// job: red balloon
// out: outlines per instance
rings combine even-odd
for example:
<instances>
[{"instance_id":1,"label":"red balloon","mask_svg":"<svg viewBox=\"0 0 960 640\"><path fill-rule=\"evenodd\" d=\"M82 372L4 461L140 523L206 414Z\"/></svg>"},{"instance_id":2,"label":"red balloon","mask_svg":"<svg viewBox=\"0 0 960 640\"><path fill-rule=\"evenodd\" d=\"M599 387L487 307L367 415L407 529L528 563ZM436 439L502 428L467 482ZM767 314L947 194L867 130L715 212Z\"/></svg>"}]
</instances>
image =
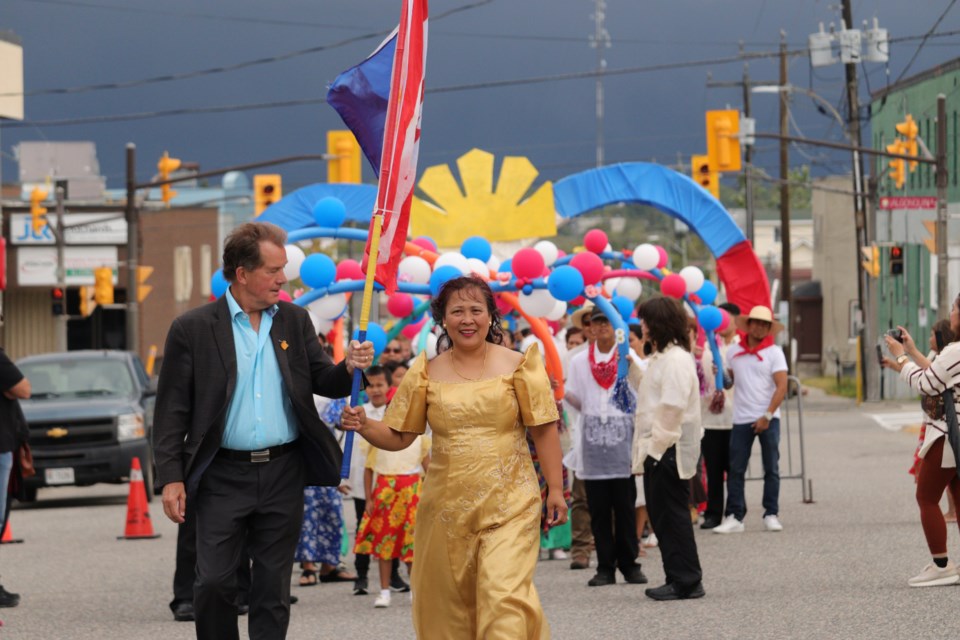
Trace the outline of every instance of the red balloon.
<instances>
[{"instance_id":1,"label":"red balloon","mask_svg":"<svg viewBox=\"0 0 960 640\"><path fill-rule=\"evenodd\" d=\"M604 272L604 264L601 258L594 253L588 252L580 252L573 257L569 264L578 270L582 274L585 285L596 285L601 279Z\"/></svg>"},{"instance_id":2,"label":"red balloon","mask_svg":"<svg viewBox=\"0 0 960 640\"><path fill-rule=\"evenodd\" d=\"M539 277L544 270L545 264L543 257L539 252L530 247L519 250L514 256L511 263L511 268L513 272L518 278L527 279L533 279Z\"/></svg>"},{"instance_id":3,"label":"red balloon","mask_svg":"<svg viewBox=\"0 0 960 640\"><path fill-rule=\"evenodd\" d=\"M351 259L344 259L336 266L336 280L361 280L365 278L360 264L358 261Z\"/></svg>"},{"instance_id":4,"label":"red balloon","mask_svg":"<svg viewBox=\"0 0 960 640\"><path fill-rule=\"evenodd\" d=\"M508 314L513 310L513 306L506 302L500 295L495 297L495 301L498 309L501 315L504 316Z\"/></svg>"},{"instance_id":5,"label":"red balloon","mask_svg":"<svg viewBox=\"0 0 960 640\"><path fill-rule=\"evenodd\" d=\"M586 298L583 296L578 296L569 302L568 305L570 307L577 307L581 306L586 302Z\"/></svg>"},{"instance_id":6,"label":"red balloon","mask_svg":"<svg viewBox=\"0 0 960 640\"><path fill-rule=\"evenodd\" d=\"M388 297L387 304L387 309L390 314L398 318L403 318L411 314L414 309L414 300L409 294L403 293L397 293Z\"/></svg>"},{"instance_id":7,"label":"red balloon","mask_svg":"<svg viewBox=\"0 0 960 640\"><path fill-rule=\"evenodd\" d=\"M663 295L679 299L682 298L686 291L686 284L682 277L678 274L671 274L664 277L661 282L661 291Z\"/></svg>"},{"instance_id":8,"label":"red balloon","mask_svg":"<svg viewBox=\"0 0 960 640\"><path fill-rule=\"evenodd\" d=\"M283 290L278 291L278 296L279 300L287 302L292 302L292 299L289 293Z\"/></svg>"},{"instance_id":9,"label":"red balloon","mask_svg":"<svg viewBox=\"0 0 960 640\"><path fill-rule=\"evenodd\" d=\"M565 257L567 254L566 252L562 250L558 250L558 259Z\"/></svg>"},{"instance_id":10,"label":"red balloon","mask_svg":"<svg viewBox=\"0 0 960 640\"><path fill-rule=\"evenodd\" d=\"M720 309L722 319L720 324L718 328L717 327L717 332L721 332L727 329L732 319L729 313L724 309Z\"/></svg>"},{"instance_id":11,"label":"red balloon","mask_svg":"<svg viewBox=\"0 0 960 640\"><path fill-rule=\"evenodd\" d=\"M597 254L602 253L608 244L608 238L606 233L600 229L592 229L585 234L584 239L584 245L587 250Z\"/></svg>"},{"instance_id":12,"label":"red balloon","mask_svg":"<svg viewBox=\"0 0 960 640\"><path fill-rule=\"evenodd\" d=\"M414 339L423 327L427 320L427 318L425 317L418 322L413 324L409 324L402 329L401 328L401 333L405 336L410 339Z\"/></svg>"},{"instance_id":13,"label":"red balloon","mask_svg":"<svg viewBox=\"0 0 960 640\"><path fill-rule=\"evenodd\" d=\"M659 262L658 260L657 268L662 268L667 266L669 262L669 256L666 250L662 246L656 245L655 249L656 248L660 257Z\"/></svg>"},{"instance_id":14,"label":"red balloon","mask_svg":"<svg viewBox=\"0 0 960 640\"><path fill-rule=\"evenodd\" d=\"M434 241L428 237L424 236L420 236L412 241L412 243L424 249L435 253L438 251L438 247Z\"/></svg>"}]
</instances>

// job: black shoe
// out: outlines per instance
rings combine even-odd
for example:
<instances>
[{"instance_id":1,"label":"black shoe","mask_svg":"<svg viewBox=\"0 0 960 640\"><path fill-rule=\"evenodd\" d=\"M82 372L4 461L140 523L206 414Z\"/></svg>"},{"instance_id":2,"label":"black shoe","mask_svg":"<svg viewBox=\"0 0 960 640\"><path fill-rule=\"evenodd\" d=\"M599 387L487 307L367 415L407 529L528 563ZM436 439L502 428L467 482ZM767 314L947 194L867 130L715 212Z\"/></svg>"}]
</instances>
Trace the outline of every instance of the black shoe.
<instances>
[{"instance_id":1,"label":"black shoe","mask_svg":"<svg viewBox=\"0 0 960 640\"><path fill-rule=\"evenodd\" d=\"M702 598L705 594L701 581L690 589L682 591L670 582L661 586L662 587L646 589L645 594L652 599L660 601L691 599Z\"/></svg>"},{"instance_id":2,"label":"black shoe","mask_svg":"<svg viewBox=\"0 0 960 640\"><path fill-rule=\"evenodd\" d=\"M581 570L589 568L589 559L580 558L576 558L571 562L570 567L571 570Z\"/></svg>"},{"instance_id":3,"label":"black shoe","mask_svg":"<svg viewBox=\"0 0 960 640\"><path fill-rule=\"evenodd\" d=\"M712 529L718 526L721 522L720 518L708 517L701 523L700 528L702 530L707 530Z\"/></svg>"},{"instance_id":4,"label":"black shoe","mask_svg":"<svg viewBox=\"0 0 960 640\"><path fill-rule=\"evenodd\" d=\"M290 598L290 604L292 605L298 603L299 599L297 596L293 595L291 595Z\"/></svg>"},{"instance_id":5,"label":"black shoe","mask_svg":"<svg viewBox=\"0 0 960 640\"><path fill-rule=\"evenodd\" d=\"M648 583L648 579L642 571L640 566L637 565L625 572L622 572L627 583L634 584L644 584Z\"/></svg>"},{"instance_id":6,"label":"black shoe","mask_svg":"<svg viewBox=\"0 0 960 640\"><path fill-rule=\"evenodd\" d=\"M237 607L238 611L238 615L242 616L248 614L249 610L249 603L238 603Z\"/></svg>"},{"instance_id":7,"label":"black shoe","mask_svg":"<svg viewBox=\"0 0 960 640\"><path fill-rule=\"evenodd\" d=\"M403 580L398 574L392 574L390 582L390 590L393 592L399 593L410 592L410 585Z\"/></svg>"},{"instance_id":8,"label":"black shoe","mask_svg":"<svg viewBox=\"0 0 960 640\"><path fill-rule=\"evenodd\" d=\"M616 582L615 574L597 572L593 578L588 581L588 586L594 587L595 586L603 586L615 584Z\"/></svg>"},{"instance_id":9,"label":"black shoe","mask_svg":"<svg viewBox=\"0 0 960 640\"><path fill-rule=\"evenodd\" d=\"M182 601L175 604L172 608L174 620L180 622L187 622L195 620L195 612L192 602L186 601Z\"/></svg>"},{"instance_id":10,"label":"black shoe","mask_svg":"<svg viewBox=\"0 0 960 640\"><path fill-rule=\"evenodd\" d=\"M353 595L368 595L368 581L366 577L361 577L354 580Z\"/></svg>"},{"instance_id":11,"label":"black shoe","mask_svg":"<svg viewBox=\"0 0 960 640\"><path fill-rule=\"evenodd\" d=\"M9 608L16 607L20 602L20 595L15 593L11 593L7 591L0 585L0 607Z\"/></svg>"}]
</instances>

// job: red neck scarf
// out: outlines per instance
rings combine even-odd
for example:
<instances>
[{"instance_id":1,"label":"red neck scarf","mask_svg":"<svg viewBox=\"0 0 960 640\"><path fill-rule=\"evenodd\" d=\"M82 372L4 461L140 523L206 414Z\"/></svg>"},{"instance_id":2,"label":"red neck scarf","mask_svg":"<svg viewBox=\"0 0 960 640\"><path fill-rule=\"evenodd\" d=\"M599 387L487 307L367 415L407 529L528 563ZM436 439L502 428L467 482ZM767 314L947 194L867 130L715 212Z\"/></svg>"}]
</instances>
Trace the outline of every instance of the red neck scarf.
<instances>
[{"instance_id":1,"label":"red neck scarf","mask_svg":"<svg viewBox=\"0 0 960 640\"><path fill-rule=\"evenodd\" d=\"M774 338L772 333L768 334L756 347L752 348L749 347L749 340L747 334L742 331L738 331L737 333L740 339L740 346L742 351L734 356L735 358L745 355L755 355L760 362L764 359L760 356L759 352L766 348L774 345Z\"/></svg>"},{"instance_id":2,"label":"red neck scarf","mask_svg":"<svg viewBox=\"0 0 960 640\"><path fill-rule=\"evenodd\" d=\"M617 374L617 367L618 355L615 351L613 355L607 362L599 363L596 360L595 353L598 348L595 343L588 348L588 357L592 375L597 383L604 389L610 389L616 380Z\"/></svg>"}]
</instances>

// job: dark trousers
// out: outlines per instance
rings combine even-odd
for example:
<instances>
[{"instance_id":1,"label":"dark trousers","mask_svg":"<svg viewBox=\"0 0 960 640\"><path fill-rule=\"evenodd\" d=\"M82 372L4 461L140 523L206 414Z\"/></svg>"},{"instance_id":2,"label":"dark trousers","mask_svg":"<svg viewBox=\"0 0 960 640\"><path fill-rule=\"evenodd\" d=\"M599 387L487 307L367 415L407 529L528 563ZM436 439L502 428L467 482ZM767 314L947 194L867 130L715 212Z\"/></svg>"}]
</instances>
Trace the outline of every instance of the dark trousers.
<instances>
[{"instance_id":1,"label":"dark trousers","mask_svg":"<svg viewBox=\"0 0 960 640\"><path fill-rule=\"evenodd\" d=\"M754 431L752 424L734 424L730 442L730 468L728 476L728 492L727 515L733 514L739 520L743 520L747 511L745 499L745 476L754 440L759 439L761 450L761 457L764 474L762 504L764 508L763 516L778 515L779 510L778 506L780 481L779 472L779 458L780 422L779 418L773 418L766 430L757 435Z\"/></svg>"},{"instance_id":2,"label":"dark trousers","mask_svg":"<svg viewBox=\"0 0 960 640\"><path fill-rule=\"evenodd\" d=\"M239 639L237 601L237 570L246 547L253 563L250 589L248 630L251 640L273 640L285 638L289 622L290 583L295 549L301 529L304 505L303 494L304 466L303 457L292 452L265 463L242 462L216 457L204 473L195 496L197 531L197 580L194 594L197 640L235 640Z\"/></svg>"},{"instance_id":3,"label":"dark trousers","mask_svg":"<svg viewBox=\"0 0 960 640\"><path fill-rule=\"evenodd\" d=\"M370 562L370 554L355 554L355 566L358 578L368 578ZM366 500L355 498L354 501L357 525L357 529L356 533L359 534L360 526L363 516L365 512Z\"/></svg>"},{"instance_id":4,"label":"dark trousers","mask_svg":"<svg viewBox=\"0 0 960 640\"><path fill-rule=\"evenodd\" d=\"M636 484L632 477L603 480L584 480L598 562L598 573L613 574L618 567L626 575L636 564L636 560L639 550L636 528Z\"/></svg>"},{"instance_id":5,"label":"dark trousers","mask_svg":"<svg viewBox=\"0 0 960 640\"><path fill-rule=\"evenodd\" d=\"M689 495L689 480L680 479L677 469L675 446L664 453L659 462L648 456L644 462L644 487L649 515L658 540L667 583L674 584L680 592L688 592L703 579L688 505Z\"/></svg>"},{"instance_id":6,"label":"dark trousers","mask_svg":"<svg viewBox=\"0 0 960 640\"><path fill-rule=\"evenodd\" d=\"M173 599L170 604L171 611L181 602L193 602L197 560L196 553L196 534L197 530L192 499L188 500L184 523L178 526L175 572L173 582ZM244 551L237 573L238 591L238 604L247 604L250 584L250 565L248 552Z\"/></svg>"},{"instance_id":7,"label":"dark trousers","mask_svg":"<svg viewBox=\"0 0 960 640\"><path fill-rule=\"evenodd\" d=\"M591 523L584 481L574 475L571 491L571 499L570 516L572 540L571 545L571 554L574 560L581 560L588 561L594 549L594 541L591 529Z\"/></svg>"},{"instance_id":8,"label":"dark trousers","mask_svg":"<svg viewBox=\"0 0 960 640\"><path fill-rule=\"evenodd\" d=\"M707 507L704 513L705 519L722 520L724 513L725 478L729 470L730 430L718 429L704 429L704 433L701 443L701 452L706 466L707 486Z\"/></svg>"}]
</instances>

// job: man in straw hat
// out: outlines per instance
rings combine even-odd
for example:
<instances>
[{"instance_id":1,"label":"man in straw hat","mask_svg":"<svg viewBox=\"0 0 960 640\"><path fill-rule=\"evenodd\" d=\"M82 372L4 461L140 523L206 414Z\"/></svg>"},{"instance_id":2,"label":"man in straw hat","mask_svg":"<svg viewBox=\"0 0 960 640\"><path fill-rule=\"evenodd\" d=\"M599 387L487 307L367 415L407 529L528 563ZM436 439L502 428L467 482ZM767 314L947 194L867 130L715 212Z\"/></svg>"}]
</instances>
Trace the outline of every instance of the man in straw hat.
<instances>
[{"instance_id":1,"label":"man in straw hat","mask_svg":"<svg viewBox=\"0 0 960 640\"><path fill-rule=\"evenodd\" d=\"M725 517L722 523L713 529L714 533L725 534L743 532L746 507L744 492L745 475L754 439L759 436L764 473L763 506L763 522L767 531L782 531L782 526L778 518L779 506L779 466L780 405L787 392L788 366L782 349L774 344L774 335L784 327L774 320L771 310L764 306L754 306L746 317L738 317L740 343L731 345L727 352L728 370L733 377L736 390L733 401L733 428L730 438L730 466L727 479L728 498Z\"/></svg>"}]
</instances>

